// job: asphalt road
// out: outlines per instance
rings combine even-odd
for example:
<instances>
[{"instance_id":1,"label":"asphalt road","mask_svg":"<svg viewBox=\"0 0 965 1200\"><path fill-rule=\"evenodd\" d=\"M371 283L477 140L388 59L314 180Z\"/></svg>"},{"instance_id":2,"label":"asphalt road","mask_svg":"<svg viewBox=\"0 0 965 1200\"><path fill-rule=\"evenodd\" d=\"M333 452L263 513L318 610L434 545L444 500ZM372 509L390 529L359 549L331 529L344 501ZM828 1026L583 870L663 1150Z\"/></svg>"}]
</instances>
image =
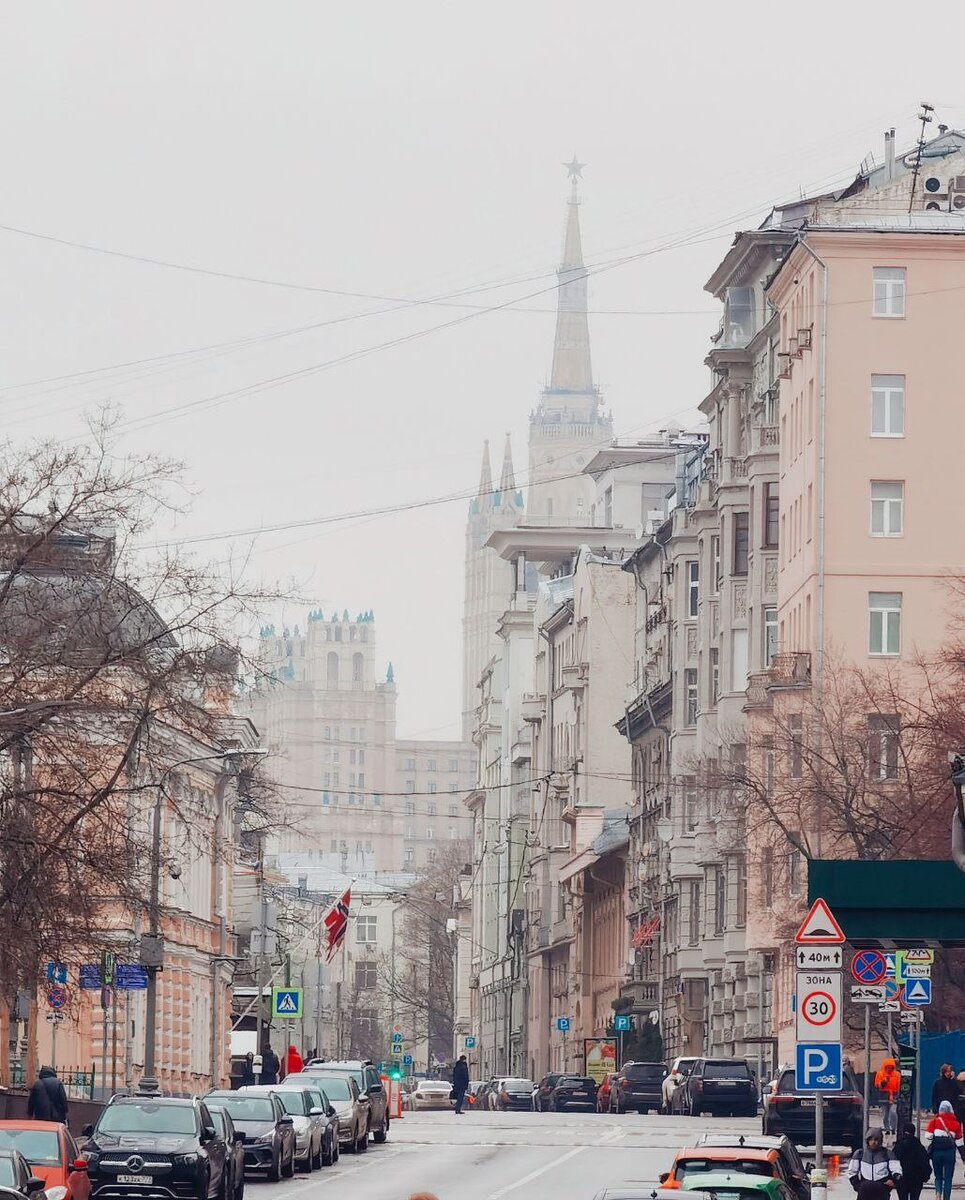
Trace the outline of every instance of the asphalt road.
<instances>
[{"instance_id":1,"label":"asphalt road","mask_svg":"<svg viewBox=\"0 0 965 1200\"><path fill-rule=\"evenodd\" d=\"M406 1200L413 1192L428 1191L445 1200L590 1200L602 1186L637 1180L656 1185L659 1174L669 1168L676 1150L693 1142L701 1131L760 1133L760 1119L688 1118L630 1114L621 1117L593 1114L471 1113L458 1117L449 1112L408 1114L392 1124L388 1142L381 1146L371 1145L365 1156L342 1155L338 1166L274 1185L248 1181L248 1200Z\"/></svg>"}]
</instances>

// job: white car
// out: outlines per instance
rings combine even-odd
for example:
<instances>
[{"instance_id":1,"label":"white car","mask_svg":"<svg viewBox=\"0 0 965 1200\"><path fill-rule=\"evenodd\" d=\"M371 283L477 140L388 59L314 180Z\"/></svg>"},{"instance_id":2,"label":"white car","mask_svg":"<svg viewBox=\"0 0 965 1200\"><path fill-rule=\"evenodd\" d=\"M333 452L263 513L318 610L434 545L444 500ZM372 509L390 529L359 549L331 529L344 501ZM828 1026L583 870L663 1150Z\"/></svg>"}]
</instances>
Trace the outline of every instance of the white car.
<instances>
[{"instance_id":1,"label":"white car","mask_svg":"<svg viewBox=\"0 0 965 1200\"><path fill-rule=\"evenodd\" d=\"M414 1111L426 1109L451 1109L452 1085L444 1080L420 1080L410 1094L409 1099L410 1108Z\"/></svg>"}]
</instances>

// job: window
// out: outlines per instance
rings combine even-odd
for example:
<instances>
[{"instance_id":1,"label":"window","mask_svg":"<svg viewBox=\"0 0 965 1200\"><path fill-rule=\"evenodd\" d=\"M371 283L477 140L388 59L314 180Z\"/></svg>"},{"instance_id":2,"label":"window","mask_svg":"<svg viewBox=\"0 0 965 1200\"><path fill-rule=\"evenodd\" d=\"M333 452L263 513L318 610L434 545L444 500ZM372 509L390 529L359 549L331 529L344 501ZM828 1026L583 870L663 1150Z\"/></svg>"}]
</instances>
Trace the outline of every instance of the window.
<instances>
[{"instance_id":1,"label":"window","mask_svg":"<svg viewBox=\"0 0 965 1200\"><path fill-rule=\"evenodd\" d=\"M426 838L432 841L435 837L434 827L428 826L426 830Z\"/></svg>"},{"instance_id":2,"label":"window","mask_svg":"<svg viewBox=\"0 0 965 1200\"><path fill-rule=\"evenodd\" d=\"M381 794L375 793L372 797L372 802L375 807L380 807L382 803L382 798Z\"/></svg>"},{"instance_id":3,"label":"window","mask_svg":"<svg viewBox=\"0 0 965 1200\"><path fill-rule=\"evenodd\" d=\"M358 774L357 781L358 787L362 788L365 784L365 779L364 772L359 772Z\"/></svg>"},{"instance_id":4,"label":"window","mask_svg":"<svg viewBox=\"0 0 965 1200\"><path fill-rule=\"evenodd\" d=\"M613 522L613 490L611 485L604 490L604 526L608 528L612 526Z\"/></svg>"},{"instance_id":5,"label":"window","mask_svg":"<svg viewBox=\"0 0 965 1200\"><path fill-rule=\"evenodd\" d=\"M689 617L697 617L699 602L699 562L690 560L687 564L687 613Z\"/></svg>"},{"instance_id":6,"label":"window","mask_svg":"<svg viewBox=\"0 0 965 1200\"><path fill-rule=\"evenodd\" d=\"M405 788L406 792L411 793L415 793L415 780L407 780L405 783Z\"/></svg>"},{"instance_id":7,"label":"window","mask_svg":"<svg viewBox=\"0 0 965 1200\"><path fill-rule=\"evenodd\" d=\"M733 575L746 575L748 571L749 529L749 513L736 513L733 519Z\"/></svg>"},{"instance_id":8,"label":"window","mask_svg":"<svg viewBox=\"0 0 965 1200\"><path fill-rule=\"evenodd\" d=\"M734 860L736 881L735 891L736 895L736 914L735 922L738 928L746 927L747 918L747 898L748 888L747 865L745 856L741 855Z\"/></svg>"},{"instance_id":9,"label":"window","mask_svg":"<svg viewBox=\"0 0 965 1200\"><path fill-rule=\"evenodd\" d=\"M699 815L698 808L698 795L696 787L696 780L694 776L685 776L684 781L684 816L685 828L687 832L693 832L697 827Z\"/></svg>"},{"instance_id":10,"label":"window","mask_svg":"<svg viewBox=\"0 0 965 1200\"><path fill-rule=\"evenodd\" d=\"M374 943L377 939L377 917L373 915L359 916L356 919L356 939L357 943Z\"/></svg>"},{"instance_id":11,"label":"window","mask_svg":"<svg viewBox=\"0 0 965 1200\"><path fill-rule=\"evenodd\" d=\"M691 881L689 885L688 941L691 946L698 945L700 940L701 910L701 885L699 881Z\"/></svg>"},{"instance_id":12,"label":"window","mask_svg":"<svg viewBox=\"0 0 965 1200\"><path fill-rule=\"evenodd\" d=\"M903 481L872 481L871 486L871 535L876 536L889 537L900 536L903 531Z\"/></svg>"},{"instance_id":13,"label":"window","mask_svg":"<svg viewBox=\"0 0 965 1200\"><path fill-rule=\"evenodd\" d=\"M377 966L375 962L364 960L355 962L355 987L361 990L374 989L377 985Z\"/></svg>"},{"instance_id":14,"label":"window","mask_svg":"<svg viewBox=\"0 0 965 1200\"><path fill-rule=\"evenodd\" d=\"M414 772L416 768L416 763L414 758L409 758L405 760L404 768L408 772Z\"/></svg>"},{"instance_id":15,"label":"window","mask_svg":"<svg viewBox=\"0 0 965 1200\"><path fill-rule=\"evenodd\" d=\"M459 764L457 759L450 759L448 764L448 768L449 772L457 772L459 768Z\"/></svg>"},{"instance_id":16,"label":"window","mask_svg":"<svg viewBox=\"0 0 965 1200\"><path fill-rule=\"evenodd\" d=\"M404 804L404 815L409 816L414 815L415 809L414 802L410 801L406 801Z\"/></svg>"},{"instance_id":17,"label":"window","mask_svg":"<svg viewBox=\"0 0 965 1200\"><path fill-rule=\"evenodd\" d=\"M454 793L458 791L458 784L455 782L450 782L448 791L449 790L450 793Z\"/></svg>"},{"instance_id":18,"label":"window","mask_svg":"<svg viewBox=\"0 0 965 1200\"><path fill-rule=\"evenodd\" d=\"M765 847L762 853L761 871L762 903L765 909L773 909L774 895L774 856L772 847Z\"/></svg>"},{"instance_id":19,"label":"window","mask_svg":"<svg viewBox=\"0 0 965 1200\"><path fill-rule=\"evenodd\" d=\"M697 680L698 674L696 669L688 668L685 672L685 688L686 722L687 726L695 726L697 722L698 704L698 685Z\"/></svg>"},{"instance_id":20,"label":"window","mask_svg":"<svg viewBox=\"0 0 965 1200\"><path fill-rule=\"evenodd\" d=\"M906 268L874 267L873 272L873 316L877 318L901 318L905 316L906 276Z\"/></svg>"},{"instance_id":21,"label":"window","mask_svg":"<svg viewBox=\"0 0 965 1200\"><path fill-rule=\"evenodd\" d=\"M455 826L449 826L448 830L448 834L449 840L456 840L457 836L457 830Z\"/></svg>"},{"instance_id":22,"label":"window","mask_svg":"<svg viewBox=\"0 0 965 1200\"><path fill-rule=\"evenodd\" d=\"M740 692L745 689L747 684L748 664L748 629L734 629L731 634L732 644L732 669L731 690Z\"/></svg>"},{"instance_id":23,"label":"window","mask_svg":"<svg viewBox=\"0 0 965 1200\"><path fill-rule=\"evenodd\" d=\"M714 885L715 899L714 912L714 929L715 935L719 936L723 934L726 926L726 877L724 865L717 865L714 869Z\"/></svg>"},{"instance_id":24,"label":"window","mask_svg":"<svg viewBox=\"0 0 965 1200\"><path fill-rule=\"evenodd\" d=\"M430 781L427 785L427 791L431 794L435 794L437 790L437 785L435 781Z\"/></svg>"},{"instance_id":25,"label":"window","mask_svg":"<svg viewBox=\"0 0 965 1200\"><path fill-rule=\"evenodd\" d=\"M772 663L778 648L778 611L776 607L765 607L763 611L763 636L764 640L763 653L763 662L765 667L769 667Z\"/></svg>"},{"instance_id":26,"label":"window","mask_svg":"<svg viewBox=\"0 0 965 1200\"><path fill-rule=\"evenodd\" d=\"M801 890L801 876L802 854L798 849L793 848L788 852L787 859L788 893L793 896L799 895Z\"/></svg>"},{"instance_id":27,"label":"window","mask_svg":"<svg viewBox=\"0 0 965 1200\"><path fill-rule=\"evenodd\" d=\"M763 546L769 548L777 547L779 539L779 492L777 483L768 483L764 485L763 540Z\"/></svg>"},{"instance_id":28,"label":"window","mask_svg":"<svg viewBox=\"0 0 965 1200\"><path fill-rule=\"evenodd\" d=\"M426 853L426 861L431 864L435 862L437 858L437 852L435 848L429 848Z\"/></svg>"},{"instance_id":29,"label":"window","mask_svg":"<svg viewBox=\"0 0 965 1200\"><path fill-rule=\"evenodd\" d=\"M716 706L720 693L719 683L720 681L719 662L719 651L717 647L710 649L710 707Z\"/></svg>"},{"instance_id":30,"label":"window","mask_svg":"<svg viewBox=\"0 0 965 1200\"><path fill-rule=\"evenodd\" d=\"M872 375L871 392L872 405L871 418L871 436L890 437L902 437L904 433L905 383L904 375Z\"/></svg>"},{"instance_id":31,"label":"window","mask_svg":"<svg viewBox=\"0 0 965 1200\"><path fill-rule=\"evenodd\" d=\"M721 578L720 535L712 535L710 541L711 575L711 588L714 595L719 594Z\"/></svg>"},{"instance_id":32,"label":"window","mask_svg":"<svg viewBox=\"0 0 965 1200\"><path fill-rule=\"evenodd\" d=\"M360 653L353 654L353 683L361 683L364 678L364 656Z\"/></svg>"},{"instance_id":33,"label":"window","mask_svg":"<svg viewBox=\"0 0 965 1200\"><path fill-rule=\"evenodd\" d=\"M448 814L450 817L454 817L458 816L458 804L448 804Z\"/></svg>"},{"instance_id":34,"label":"window","mask_svg":"<svg viewBox=\"0 0 965 1200\"><path fill-rule=\"evenodd\" d=\"M899 724L897 715L876 714L868 718L869 732L869 765L872 778L879 780L892 780L898 778L899 768Z\"/></svg>"},{"instance_id":35,"label":"window","mask_svg":"<svg viewBox=\"0 0 965 1200\"><path fill-rule=\"evenodd\" d=\"M339 679L339 658L337 652L331 650L327 657L327 684L328 688L337 688Z\"/></svg>"},{"instance_id":36,"label":"window","mask_svg":"<svg viewBox=\"0 0 965 1200\"><path fill-rule=\"evenodd\" d=\"M436 816L436 804L433 802L427 802L427 815L432 816Z\"/></svg>"},{"instance_id":37,"label":"window","mask_svg":"<svg viewBox=\"0 0 965 1200\"><path fill-rule=\"evenodd\" d=\"M405 849L404 854L404 866L412 866L414 862L414 850L410 847Z\"/></svg>"},{"instance_id":38,"label":"window","mask_svg":"<svg viewBox=\"0 0 965 1200\"><path fill-rule=\"evenodd\" d=\"M803 772L803 719L801 714L792 714L789 718L789 728L791 744L790 773L792 778L801 779Z\"/></svg>"},{"instance_id":39,"label":"window","mask_svg":"<svg viewBox=\"0 0 965 1200\"><path fill-rule=\"evenodd\" d=\"M435 772L437 768L436 759L429 759L426 765L426 769L431 772Z\"/></svg>"},{"instance_id":40,"label":"window","mask_svg":"<svg viewBox=\"0 0 965 1200\"><path fill-rule=\"evenodd\" d=\"M901 617L902 593L883 593L871 592L869 596L869 653L873 655L899 655L901 646Z\"/></svg>"}]
</instances>

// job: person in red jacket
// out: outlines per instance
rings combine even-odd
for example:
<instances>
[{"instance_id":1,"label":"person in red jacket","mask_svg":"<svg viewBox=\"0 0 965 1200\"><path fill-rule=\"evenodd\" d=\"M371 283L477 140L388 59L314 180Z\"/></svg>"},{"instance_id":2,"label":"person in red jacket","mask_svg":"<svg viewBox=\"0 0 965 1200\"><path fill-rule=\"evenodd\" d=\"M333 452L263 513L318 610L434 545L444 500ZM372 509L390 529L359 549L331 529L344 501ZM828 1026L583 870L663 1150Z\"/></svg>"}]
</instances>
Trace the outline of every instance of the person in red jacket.
<instances>
[{"instance_id":1,"label":"person in red jacket","mask_svg":"<svg viewBox=\"0 0 965 1200\"><path fill-rule=\"evenodd\" d=\"M925 1144L929 1151L934 1174L936 1200L950 1200L954 1172L956 1151L965 1163L965 1145L962 1126L955 1116L951 1101L941 1101L937 1115L928 1122L925 1132Z\"/></svg>"},{"instance_id":2,"label":"person in red jacket","mask_svg":"<svg viewBox=\"0 0 965 1200\"><path fill-rule=\"evenodd\" d=\"M301 1072L304 1065L302 1057L294 1045L289 1045L286 1055L285 1062L285 1076Z\"/></svg>"}]
</instances>

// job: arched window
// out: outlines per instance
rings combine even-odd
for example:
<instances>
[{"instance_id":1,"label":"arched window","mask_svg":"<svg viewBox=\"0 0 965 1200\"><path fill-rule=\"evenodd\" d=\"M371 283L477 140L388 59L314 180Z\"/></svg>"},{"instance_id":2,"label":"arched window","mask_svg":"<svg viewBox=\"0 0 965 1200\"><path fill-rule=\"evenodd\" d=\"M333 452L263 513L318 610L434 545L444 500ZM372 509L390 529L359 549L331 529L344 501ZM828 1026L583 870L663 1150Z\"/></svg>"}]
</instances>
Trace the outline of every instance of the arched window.
<instances>
[{"instance_id":1,"label":"arched window","mask_svg":"<svg viewBox=\"0 0 965 1200\"><path fill-rule=\"evenodd\" d=\"M360 637L362 642L367 642L367 628L363 626L360 632Z\"/></svg>"},{"instance_id":2,"label":"arched window","mask_svg":"<svg viewBox=\"0 0 965 1200\"><path fill-rule=\"evenodd\" d=\"M364 656L360 653L353 654L353 682L358 683L362 683L364 676Z\"/></svg>"},{"instance_id":3,"label":"arched window","mask_svg":"<svg viewBox=\"0 0 965 1200\"><path fill-rule=\"evenodd\" d=\"M350 641L356 641L356 628L353 624L350 627Z\"/></svg>"},{"instance_id":4,"label":"arched window","mask_svg":"<svg viewBox=\"0 0 965 1200\"><path fill-rule=\"evenodd\" d=\"M329 688L337 688L339 680L339 655L334 651L330 651L327 657L327 684Z\"/></svg>"},{"instance_id":5,"label":"arched window","mask_svg":"<svg viewBox=\"0 0 965 1200\"><path fill-rule=\"evenodd\" d=\"M342 630L341 625L336 624L334 628L335 628L335 640L341 643L342 639Z\"/></svg>"}]
</instances>

